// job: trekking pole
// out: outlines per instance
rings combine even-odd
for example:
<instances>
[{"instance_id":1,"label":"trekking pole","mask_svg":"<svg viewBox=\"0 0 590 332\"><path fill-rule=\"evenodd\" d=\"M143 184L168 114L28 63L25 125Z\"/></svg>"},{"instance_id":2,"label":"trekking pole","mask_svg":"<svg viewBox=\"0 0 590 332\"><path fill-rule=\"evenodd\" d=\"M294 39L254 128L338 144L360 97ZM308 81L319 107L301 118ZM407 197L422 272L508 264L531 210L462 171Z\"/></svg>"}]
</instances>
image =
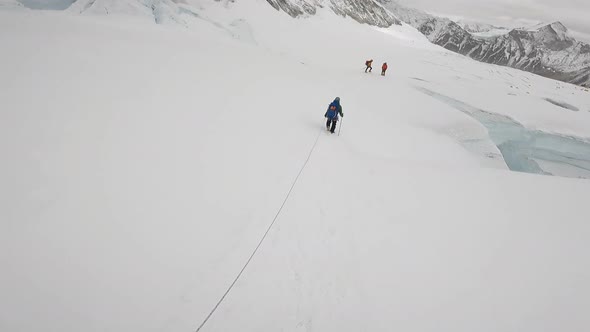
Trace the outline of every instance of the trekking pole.
<instances>
[{"instance_id":1,"label":"trekking pole","mask_svg":"<svg viewBox=\"0 0 590 332\"><path fill-rule=\"evenodd\" d=\"M340 136L341 127L342 127L343 118L342 116L338 131L338 136Z\"/></svg>"}]
</instances>

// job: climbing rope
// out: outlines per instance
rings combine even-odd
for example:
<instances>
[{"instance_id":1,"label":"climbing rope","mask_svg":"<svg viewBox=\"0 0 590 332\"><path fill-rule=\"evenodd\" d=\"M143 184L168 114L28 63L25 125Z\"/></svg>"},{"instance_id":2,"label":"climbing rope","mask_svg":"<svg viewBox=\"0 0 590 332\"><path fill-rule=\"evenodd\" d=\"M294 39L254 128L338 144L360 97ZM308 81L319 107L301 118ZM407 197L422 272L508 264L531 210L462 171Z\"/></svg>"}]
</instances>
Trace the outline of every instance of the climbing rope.
<instances>
[{"instance_id":1,"label":"climbing rope","mask_svg":"<svg viewBox=\"0 0 590 332\"><path fill-rule=\"evenodd\" d=\"M236 277L218 301L210 312L196 330L196 332L200 331L208 321L232 289L239 279L261 246L270 231L277 220L281 212L289 198L302 173L309 161L314 151L320 136L323 130L323 129L319 131L314 143L309 152L305 161L299 171L293 182L282 203L280 207L276 213L272 221L269 225L264 234Z\"/></svg>"}]
</instances>

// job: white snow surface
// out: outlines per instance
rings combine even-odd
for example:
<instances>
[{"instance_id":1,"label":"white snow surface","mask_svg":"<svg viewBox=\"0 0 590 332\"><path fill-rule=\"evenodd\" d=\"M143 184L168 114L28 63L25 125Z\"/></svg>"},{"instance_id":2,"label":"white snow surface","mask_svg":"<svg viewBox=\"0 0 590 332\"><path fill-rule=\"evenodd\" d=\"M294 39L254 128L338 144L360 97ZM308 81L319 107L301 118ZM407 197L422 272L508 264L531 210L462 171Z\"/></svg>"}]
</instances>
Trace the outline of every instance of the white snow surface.
<instances>
[{"instance_id":1,"label":"white snow surface","mask_svg":"<svg viewBox=\"0 0 590 332\"><path fill-rule=\"evenodd\" d=\"M512 30L505 28L495 28L493 29L487 30L480 32L472 32L471 34L476 37L483 38L490 38L499 36L504 35L510 32Z\"/></svg>"},{"instance_id":2,"label":"white snow surface","mask_svg":"<svg viewBox=\"0 0 590 332\"><path fill-rule=\"evenodd\" d=\"M310 151L310 158L276 222L254 258L202 331L450 331L459 332L586 331L590 329L590 222L590 180L509 172L482 124L454 108L415 89L428 89L491 113L508 116L529 128L587 140L590 135L590 93L580 88L508 68L478 63L434 46L408 25L377 30L323 10L308 19L293 19L261 0L225 2L188 0L178 5L192 10L180 20L147 20L120 1L106 13L0 10L0 184L0 331L195 331L237 275L273 219ZM323 114L329 102L340 95L345 114L340 137L325 132ZM366 58L375 58L375 72L363 73ZM578 112L563 109L544 98L575 106ZM390 67L386 77L380 76L377 69L386 60Z\"/></svg>"},{"instance_id":3,"label":"white snow surface","mask_svg":"<svg viewBox=\"0 0 590 332\"><path fill-rule=\"evenodd\" d=\"M471 33L483 33L501 29L506 29L506 28L494 26L494 25L484 23L473 21L463 19L462 19L455 20L455 24L456 23L464 29Z\"/></svg>"}]
</instances>

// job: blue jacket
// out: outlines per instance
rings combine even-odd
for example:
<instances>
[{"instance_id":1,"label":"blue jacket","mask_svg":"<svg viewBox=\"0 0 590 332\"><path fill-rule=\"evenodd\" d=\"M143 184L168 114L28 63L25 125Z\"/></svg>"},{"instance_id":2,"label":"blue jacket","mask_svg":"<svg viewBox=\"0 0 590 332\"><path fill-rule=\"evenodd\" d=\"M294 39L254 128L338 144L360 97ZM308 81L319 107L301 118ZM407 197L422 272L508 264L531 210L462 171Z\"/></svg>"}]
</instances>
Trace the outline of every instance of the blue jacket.
<instances>
[{"instance_id":1,"label":"blue jacket","mask_svg":"<svg viewBox=\"0 0 590 332\"><path fill-rule=\"evenodd\" d=\"M327 112L326 110L325 116L329 119L338 120L338 115L343 116L342 106L340 104L339 100L334 100L329 106Z\"/></svg>"}]
</instances>

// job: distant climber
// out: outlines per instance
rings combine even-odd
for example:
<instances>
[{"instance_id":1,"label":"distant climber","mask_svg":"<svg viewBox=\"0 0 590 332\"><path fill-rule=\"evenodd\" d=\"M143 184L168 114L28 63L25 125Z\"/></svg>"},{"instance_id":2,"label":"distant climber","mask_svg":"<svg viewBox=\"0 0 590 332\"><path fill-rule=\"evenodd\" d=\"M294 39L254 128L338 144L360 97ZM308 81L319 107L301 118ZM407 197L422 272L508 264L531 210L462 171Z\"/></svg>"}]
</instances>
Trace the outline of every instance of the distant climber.
<instances>
[{"instance_id":1,"label":"distant climber","mask_svg":"<svg viewBox=\"0 0 590 332\"><path fill-rule=\"evenodd\" d=\"M373 71L372 70L372 66L373 60L371 59L372 60L367 60L365 63L366 66L365 73Z\"/></svg>"},{"instance_id":2,"label":"distant climber","mask_svg":"<svg viewBox=\"0 0 590 332\"><path fill-rule=\"evenodd\" d=\"M326 129L330 131L333 134L335 131L336 125L339 119L338 117L339 115L343 117L343 114L342 107L340 104L340 98L336 97L334 101L329 105L328 109L325 114L325 118L327 119L326 125Z\"/></svg>"},{"instance_id":3,"label":"distant climber","mask_svg":"<svg viewBox=\"0 0 590 332\"><path fill-rule=\"evenodd\" d=\"M388 66L386 62L384 64L383 62L381 75L384 76L385 76L386 70L387 72Z\"/></svg>"}]
</instances>

